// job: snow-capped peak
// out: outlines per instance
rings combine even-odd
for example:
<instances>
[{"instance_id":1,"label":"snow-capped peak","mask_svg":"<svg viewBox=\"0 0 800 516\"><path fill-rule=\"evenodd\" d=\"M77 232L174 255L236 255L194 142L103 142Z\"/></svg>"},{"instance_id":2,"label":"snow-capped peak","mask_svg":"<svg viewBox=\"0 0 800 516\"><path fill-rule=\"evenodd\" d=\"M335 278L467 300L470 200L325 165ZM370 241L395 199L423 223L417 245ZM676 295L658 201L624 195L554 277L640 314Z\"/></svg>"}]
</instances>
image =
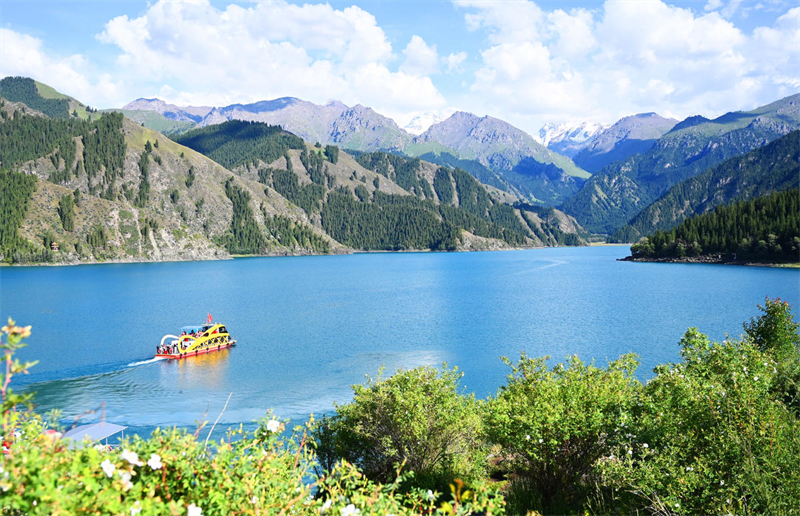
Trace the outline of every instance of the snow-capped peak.
<instances>
[{"instance_id":1,"label":"snow-capped peak","mask_svg":"<svg viewBox=\"0 0 800 516\"><path fill-rule=\"evenodd\" d=\"M419 135L426 131L431 126L444 120L449 116L449 112L446 116L445 114L429 112L414 117L404 128L408 132L415 135Z\"/></svg>"},{"instance_id":2,"label":"snow-capped peak","mask_svg":"<svg viewBox=\"0 0 800 516\"><path fill-rule=\"evenodd\" d=\"M552 144L564 141L568 141L578 143L584 142L609 127L609 126L597 123L587 122L583 122L578 124L567 122L558 124L550 122L544 125L534 137L541 144L548 147Z\"/></svg>"}]
</instances>

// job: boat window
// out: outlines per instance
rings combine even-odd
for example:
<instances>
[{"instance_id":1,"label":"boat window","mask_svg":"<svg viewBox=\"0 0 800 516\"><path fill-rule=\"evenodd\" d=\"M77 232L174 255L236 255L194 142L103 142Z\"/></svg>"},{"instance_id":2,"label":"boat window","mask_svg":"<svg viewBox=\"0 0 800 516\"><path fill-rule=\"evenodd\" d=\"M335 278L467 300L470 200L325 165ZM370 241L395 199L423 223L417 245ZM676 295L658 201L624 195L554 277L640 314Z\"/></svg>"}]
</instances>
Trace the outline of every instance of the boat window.
<instances>
[{"instance_id":1,"label":"boat window","mask_svg":"<svg viewBox=\"0 0 800 516\"><path fill-rule=\"evenodd\" d=\"M227 333L226 327L222 326L219 330L218 329L219 333Z\"/></svg>"}]
</instances>

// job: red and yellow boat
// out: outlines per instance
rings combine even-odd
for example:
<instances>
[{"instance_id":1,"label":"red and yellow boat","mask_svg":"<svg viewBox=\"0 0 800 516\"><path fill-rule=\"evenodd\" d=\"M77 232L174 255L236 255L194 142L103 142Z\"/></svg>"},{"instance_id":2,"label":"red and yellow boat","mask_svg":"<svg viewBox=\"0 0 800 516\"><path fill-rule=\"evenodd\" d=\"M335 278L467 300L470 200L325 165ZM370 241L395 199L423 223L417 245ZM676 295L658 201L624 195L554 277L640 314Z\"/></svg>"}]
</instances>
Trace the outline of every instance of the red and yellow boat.
<instances>
[{"instance_id":1,"label":"red and yellow boat","mask_svg":"<svg viewBox=\"0 0 800 516\"><path fill-rule=\"evenodd\" d=\"M163 337L157 349L156 357L172 359L180 359L197 355L209 353L232 347L236 344L236 340L231 339L225 324L213 323L209 320L206 324L185 326L181 328L181 334L176 336L169 334Z\"/></svg>"}]
</instances>

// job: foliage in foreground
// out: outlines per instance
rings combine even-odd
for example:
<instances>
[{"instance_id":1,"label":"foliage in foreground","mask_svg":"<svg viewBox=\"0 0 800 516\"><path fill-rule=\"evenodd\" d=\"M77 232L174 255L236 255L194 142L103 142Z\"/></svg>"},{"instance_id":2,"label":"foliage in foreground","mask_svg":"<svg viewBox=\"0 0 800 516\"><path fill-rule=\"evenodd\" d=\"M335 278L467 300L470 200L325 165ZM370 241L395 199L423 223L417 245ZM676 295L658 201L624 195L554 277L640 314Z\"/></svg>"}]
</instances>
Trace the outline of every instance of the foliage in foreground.
<instances>
[{"instance_id":1,"label":"foliage in foreground","mask_svg":"<svg viewBox=\"0 0 800 516\"><path fill-rule=\"evenodd\" d=\"M20 364L11 358L31 329L21 328L9 321L2 346L6 355L7 367L3 379L3 433L8 446L0 467L0 513L40 515L144 514L206 516L288 514L313 515L407 515L418 514L459 515L480 512L489 515L502 514L503 499L484 487L466 490L457 481L443 503L438 493L413 487L413 475L395 471L392 480L384 485L372 482L354 466L341 460L333 464L329 472L314 473L315 456L308 444L306 429L298 426L290 436L284 432L284 423L269 416L261 421L254 432L233 431L224 439L210 445L198 437L202 427L193 435L180 430L156 430L148 440L137 437L124 440L118 449L87 445L79 449L70 449L66 442L45 431L49 425L30 411L30 396L15 395L8 387L12 376L26 372L32 364Z\"/></svg>"},{"instance_id":2,"label":"foliage in foreground","mask_svg":"<svg viewBox=\"0 0 800 516\"><path fill-rule=\"evenodd\" d=\"M368 380L367 385L354 385L354 398L351 403L336 406L336 415L324 419L314 433L321 465L328 468L342 457L356 465L370 478L382 482L391 482L396 476L396 469L402 465L415 473L415 484L426 489L443 489L457 478L471 483L480 480L484 474L485 453L480 440L481 421L476 400L459 392L459 381L462 375L457 369L421 367L408 371L401 371L387 379Z\"/></svg>"},{"instance_id":3,"label":"foliage in foreground","mask_svg":"<svg viewBox=\"0 0 800 516\"><path fill-rule=\"evenodd\" d=\"M656 367L656 376L643 385L634 378L637 358L628 354L602 368L582 363L576 356L549 369L545 360L521 356L498 395L482 403L460 392L460 374L456 369L421 367L354 387L354 401L337 407L337 414L285 435L282 422L268 416L253 434L237 430L226 440L208 445L196 436L177 430L158 430L149 438L124 440L119 451L95 447L69 450L62 441L42 436L47 424L29 410L30 397L17 395L8 388L11 376L24 372L33 364L19 364L11 359L31 330L10 324L4 328L7 366L3 379L3 433L9 442L0 473L0 512L14 514L289 514L488 514L540 512L546 514L790 514L800 506L800 423L798 407L800 336L788 303L767 299L761 314L744 325L744 336L715 343L691 327L681 341L681 361Z\"/></svg>"}]
</instances>

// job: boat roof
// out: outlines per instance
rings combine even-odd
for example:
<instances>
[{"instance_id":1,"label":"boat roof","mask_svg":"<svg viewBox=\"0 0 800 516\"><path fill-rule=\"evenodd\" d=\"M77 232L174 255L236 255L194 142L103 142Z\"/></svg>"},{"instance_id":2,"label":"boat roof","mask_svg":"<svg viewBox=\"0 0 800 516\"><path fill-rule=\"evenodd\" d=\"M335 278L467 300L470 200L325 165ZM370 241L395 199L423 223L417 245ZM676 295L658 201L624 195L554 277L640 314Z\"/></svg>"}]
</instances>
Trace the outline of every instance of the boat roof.
<instances>
[{"instance_id":1,"label":"boat roof","mask_svg":"<svg viewBox=\"0 0 800 516\"><path fill-rule=\"evenodd\" d=\"M196 330L202 328L209 328L219 324L221 323L203 323L205 324L192 325L184 326L180 328L181 331L185 331L188 332L194 330Z\"/></svg>"},{"instance_id":2,"label":"boat roof","mask_svg":"<svg viewBox=\"0 0 800 516\"><path fill-rule=\"evenodd\" d=\"M63 434L62 439L71 439L70 448L79 448L83 446L83 442L87 439L96 442L107 438L124 430L127 427L105 422L89 424L79 426Z\"/></svg>"}]
</instances>

